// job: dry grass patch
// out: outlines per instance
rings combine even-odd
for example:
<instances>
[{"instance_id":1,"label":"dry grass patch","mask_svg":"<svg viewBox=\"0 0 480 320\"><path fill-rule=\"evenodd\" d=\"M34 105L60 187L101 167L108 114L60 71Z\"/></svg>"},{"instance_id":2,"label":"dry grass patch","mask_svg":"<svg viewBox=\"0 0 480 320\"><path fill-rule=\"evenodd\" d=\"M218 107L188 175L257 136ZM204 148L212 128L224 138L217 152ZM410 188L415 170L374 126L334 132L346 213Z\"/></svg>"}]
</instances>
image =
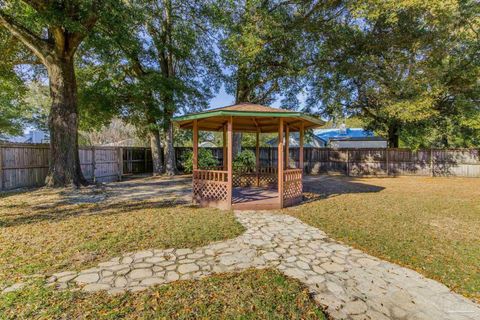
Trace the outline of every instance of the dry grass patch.
<instances>
[{"instance_id":1,"label":"dry grass patch","mask_svg":"<svg viewBox=\"0 0 480 320\"><path fill-rule=\"evenodd\" d=\"M455 291L480 301L480 179L458 178L403 177L399 178L363 178L327 177L307 184L306 189L319 199L295 208L288 209L287 213L298 217L307 223L323 230L333 237L378 257L412 268L425 275L445 284Z\"/></svg>"},{"instance_id":2,"label":"dry grass patch","mask_svg":"<svg viewBox=\"0 0 480 320\"><path fill-rule=\"evenodd\" d=\"M105 293L90 294L67 291L59 292L41 286L29 287L24 290L0 296L0 313L7 319L116 319L120 318L125 319L326 319L309 297L308 290L303 288L299 282L288 278L273 270L248 270L238 274L216 275L196 281L181 281L159 287L155 287L140 293L129 293L119 296L110 296Z\"/></svg>"},{"instance_id":3,"label":"dry grass patch","mask_svg":"<svg viewBox=\"0 0 480 320\"><path fill-rule=\"evenodd\" d=\"M186 247L194 247L236 236L243 232L243 228L234 218L233 213L209 209L200 209L177 203L175 199L162 199L157 197L154 201L131 201L88 203L89 196L102 196L99 190L81 191L79 197L87 199L87 203L76 204L66 200L65 193L72 194L68 191L40 189L35 191L16 194L3 194L0 198L0 288L16 281L22 280L22 276L38 273L48 273L70 269L78 269L92 266L99 262L123 253L151 248Z\"/></svg>"}]
</instances>

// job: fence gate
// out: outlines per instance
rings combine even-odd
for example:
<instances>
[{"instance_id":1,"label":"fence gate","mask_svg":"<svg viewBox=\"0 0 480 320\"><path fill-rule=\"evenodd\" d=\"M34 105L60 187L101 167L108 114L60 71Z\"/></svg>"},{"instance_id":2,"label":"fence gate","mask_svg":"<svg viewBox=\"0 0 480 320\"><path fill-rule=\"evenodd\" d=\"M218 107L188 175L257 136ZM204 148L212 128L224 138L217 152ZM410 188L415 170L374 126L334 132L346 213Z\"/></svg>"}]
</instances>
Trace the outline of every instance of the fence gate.
<instances>
[{"instance_id":1,"label":"fence gate","mask_svg":"<svg viewBox=\"0 0 480 320\"><path fill-rule=\"evenodd\" d=\"M129 175L149 173L153 172L152 157L150 148L134 147L122 147L123 165L123 175Z\"/></svg>"}]
</instances>

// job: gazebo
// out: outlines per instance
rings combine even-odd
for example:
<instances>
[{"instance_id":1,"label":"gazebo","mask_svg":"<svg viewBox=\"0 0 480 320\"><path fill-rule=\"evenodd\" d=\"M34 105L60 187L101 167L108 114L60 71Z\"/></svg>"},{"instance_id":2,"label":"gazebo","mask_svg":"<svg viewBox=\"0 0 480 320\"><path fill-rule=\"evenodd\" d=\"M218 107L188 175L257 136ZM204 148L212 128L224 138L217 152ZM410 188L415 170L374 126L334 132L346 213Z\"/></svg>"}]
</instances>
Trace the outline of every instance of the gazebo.
<instances>
[{"instance_id":1,"label":"gazebo","mask_svg":"<svg viewBox=\"0 0 480 320\"><path fill-rule=\"evenodd\" d=\"M243 103L173 118L175 122L182 129L193 129L193 202L202 206L208 206L226 209L250 210L278 209L297 204L302 201L303 149L304 131L324 124L321 119L299 112L273 108L256 104ZM223 132L223 163L221 167L209 168L198 168L198 134L199 130ZM233 132L256 133L256 168L233 168ZM275 166L261 166L260 159L259 135L263 133L278 133L277 160ZM289 132L299 132L300 138L298 168L290 164L289 157Z\"/></svg>"}]
</instances>

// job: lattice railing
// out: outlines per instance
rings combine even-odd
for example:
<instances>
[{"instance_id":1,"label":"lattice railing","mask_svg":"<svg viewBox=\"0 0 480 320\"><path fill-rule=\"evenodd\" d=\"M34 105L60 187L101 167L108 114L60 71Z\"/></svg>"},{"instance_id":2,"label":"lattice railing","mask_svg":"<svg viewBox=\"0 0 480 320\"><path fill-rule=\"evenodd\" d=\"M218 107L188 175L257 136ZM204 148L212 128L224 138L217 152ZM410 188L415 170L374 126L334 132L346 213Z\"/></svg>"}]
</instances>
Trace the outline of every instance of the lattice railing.
<instances>
[{"instance_id":1,"label":"lattice railing","mask_svg":"<svg viewBox=\"0 0 480 320\"><path fill-rule=\"evenodd\" d=\"M259 186L265 187L268 186L276 186L278 182L278 168L276 167L261 167L260 166L258 175L259 177Z\"/></svg>"},{"instance_id":2,"label":"lattice railing","mask_svg":"<svg viewBox=\"0 0 480 320\"><path fill-rule=\"evenodd\" d=\"M228 172L219 170L193 170L193 197L195 202L200 203L205 202L226 203L228 198Z\"/></svg>"},{"instance_id":3,"label":"lattice railing","mask_svg":"<svg viewBox=\"0 0 480 320\"><path fill-rule=\"evenodd\" d=\"M288 169L284 171L284 186L283 195L284 203L286 206L294 204L301 202L302 198L302 190L303 186L302 181L302 169Z\"/></svg>"},{"instance_id":4,"label":"lattice railing","mask_svg":"<svg viewBox=\"0 0 480 320\"><path fill-rule=\"evenodd\" d=\"M233 178L233 186L238 187L263 186L261 187L276 185L278 179L277 172L277 168L273 167L261 167L258 171L258 175L256 168L250 168L238 167L234 169Z\"/></svg>"}]
</instances>

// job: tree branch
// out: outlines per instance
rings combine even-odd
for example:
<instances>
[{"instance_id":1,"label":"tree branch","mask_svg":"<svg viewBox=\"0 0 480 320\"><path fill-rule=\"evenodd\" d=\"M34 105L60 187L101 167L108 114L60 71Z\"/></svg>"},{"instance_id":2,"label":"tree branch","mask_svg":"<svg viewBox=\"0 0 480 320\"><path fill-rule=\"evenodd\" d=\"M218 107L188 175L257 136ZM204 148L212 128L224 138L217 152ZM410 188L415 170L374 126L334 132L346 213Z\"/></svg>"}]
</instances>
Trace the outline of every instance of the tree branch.
<instances>
[{"instance_id":1,"label":"tree branch","mask_svg":"<svg viewBox=\"0 0 480 320\"><path fill-rule=\"evenodd\" d=\"M47 5L47 1L41 0L22 0L36 10L38 12L44 11L46 9Z\"/></svg>"},{"instance_id":2,"label":"tree branch","mask_svg":"<svg viewBox=\"0 0 480 320\"><path fill-rule=\"evenodd\" d=\"M36 60L24 59L16 59L11 61L11 63L15 65L43 65L43 62L40 61L35 59Z\"/></svg>"},{"instance_id":3,"label":"tree branch","mask_svg":"<svg viewBox=\"0 0 480 320\"><path fill-rule=\"evenodd\" d=\"M6 28L13 36L17 38L25 45L40 59L46 64L46 58L51 50L50 44L16 22L9 16L0 9L0 25Z\"/></svg>"},{"instance_id":4,"label":"tree branch","mask_svg":"<svg viewBox=\"0 0 480 320\"><path fill-rule=\"evenodd\" d=\"M88 33L92 30L96 23L98 19L98 16L96 10L97 10L95 5L93 9L92 7L92 14L81 24L85 28L84 32L76 32L71 35L68 39L68 48L71 52L72 56L73 55L80 44Z\"/></svg>"}]
</instances>

